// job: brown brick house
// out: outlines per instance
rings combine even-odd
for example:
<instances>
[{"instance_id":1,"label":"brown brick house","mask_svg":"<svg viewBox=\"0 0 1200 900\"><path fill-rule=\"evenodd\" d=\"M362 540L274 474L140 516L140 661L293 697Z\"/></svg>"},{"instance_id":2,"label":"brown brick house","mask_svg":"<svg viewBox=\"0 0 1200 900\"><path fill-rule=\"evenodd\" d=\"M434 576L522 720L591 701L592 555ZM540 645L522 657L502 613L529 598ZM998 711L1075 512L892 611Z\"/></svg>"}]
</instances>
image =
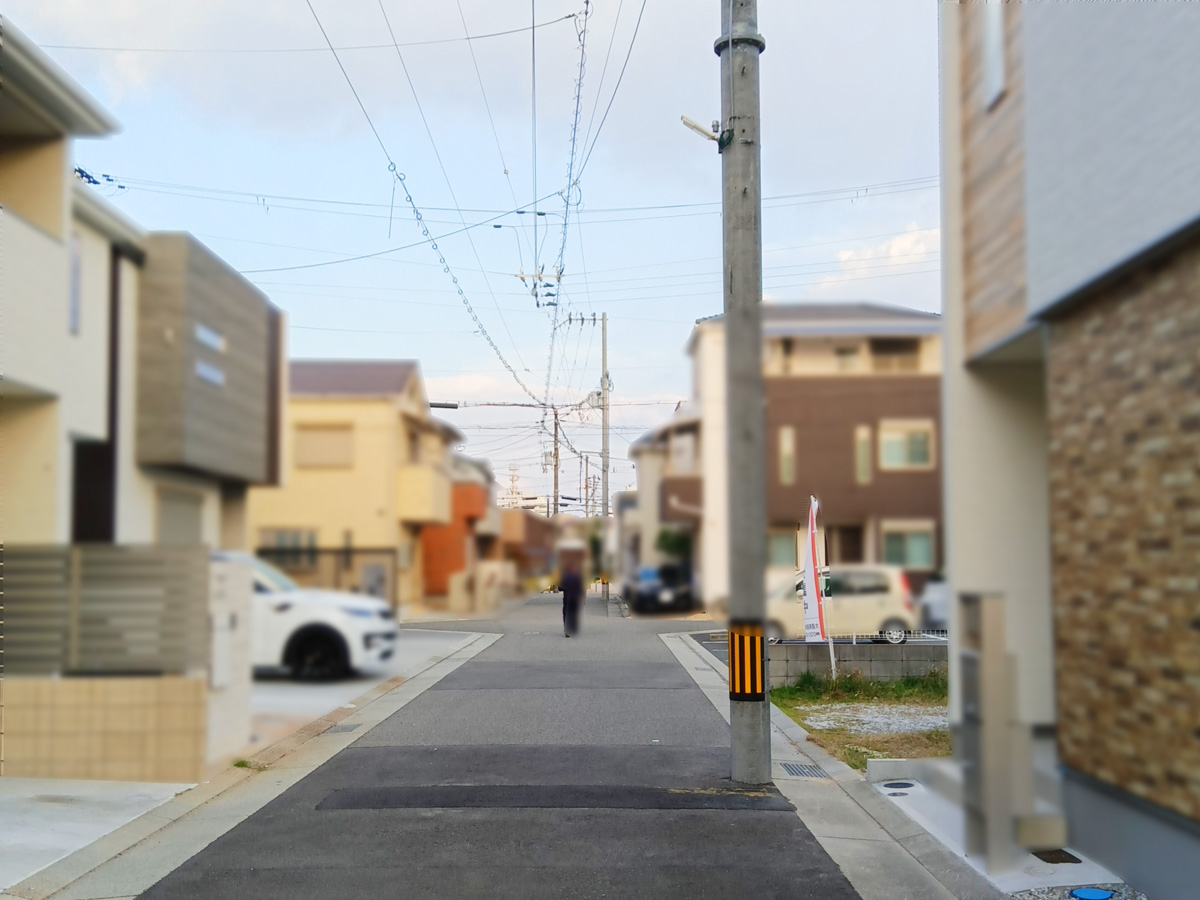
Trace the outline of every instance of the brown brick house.
<instances>
[{"instance_id":1,"label":"brown brick house","mask_svg":"<svg viewBox=\"0 0 1200 900\"><path fill-rule=\"evenodd\" d=\"M1200 872L1200 383L1200 158L1196 152L1200 8L1158 4L941 4L943 247L945 338L945 464L948 582L958 601L951 609L951 721L966 782L967 843L996 869L1021 863L1023 849L1063 841L1153 898L1194 895Z\"/></svg>"},{"instance_id":2,"label":"brown brick house","mask_svg":"<svg viewBox=\"0 0 1200 900\"><path fill-rule=\"evenodd\" d=\"M871 303L763 305L766 404L769 570L771 580L791 577L797 564L797 529L806 522L810 495L819 498L827 561L836 562L888 562L905 566L917 588L939 568L941 559L940 396L940 320L937 315ZM727 490L725 486L724 331L720 316L698 322L688 343L695 376L694 396L674 417L636 441L630 450L638 471L638 527L622 528L623 542L639 546L636 565L661 563L653 548L662 528L692 532L695 563L705 601L711 605L723 598L727 577Z\"/></svg>"}]
</instances>

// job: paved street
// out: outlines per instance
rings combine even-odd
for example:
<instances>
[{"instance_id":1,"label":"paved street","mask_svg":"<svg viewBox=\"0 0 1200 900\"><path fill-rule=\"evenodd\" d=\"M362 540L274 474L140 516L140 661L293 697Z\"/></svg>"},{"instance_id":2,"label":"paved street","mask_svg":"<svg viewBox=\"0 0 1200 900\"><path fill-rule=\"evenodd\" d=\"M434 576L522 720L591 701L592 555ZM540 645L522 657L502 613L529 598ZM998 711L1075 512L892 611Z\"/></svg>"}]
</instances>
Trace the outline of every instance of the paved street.
<instances>
[{"instance_id":1,"label":"paved street","mask_svg":"<svg viewBox=\"0 0 1200 900\"><path fill-rule=\"evenodd\" d=\"M504 635L171 873L144 894L146 898L516 897L631 898L858 898L858 894L777 790L744 790L728 781L729 726L657 634L682 630L680 620L610 619L599 599L589 598L580 636L563 639L558 596L541 595L495 622L474 623L474 629Z\"/></svg>"}]
</instances>

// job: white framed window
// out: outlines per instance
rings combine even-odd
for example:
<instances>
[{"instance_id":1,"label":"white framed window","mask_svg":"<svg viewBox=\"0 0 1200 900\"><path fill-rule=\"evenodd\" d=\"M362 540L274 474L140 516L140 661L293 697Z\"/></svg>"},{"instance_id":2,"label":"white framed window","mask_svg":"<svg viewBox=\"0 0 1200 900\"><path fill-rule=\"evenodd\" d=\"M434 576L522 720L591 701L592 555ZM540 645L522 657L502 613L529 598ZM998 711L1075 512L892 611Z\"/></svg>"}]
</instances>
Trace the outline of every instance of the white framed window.
<instances>
[{"instance_id":1,"label":"white framed window","mask_svg":"<svg viewBox=\"0 0 1200 900\"><path fill-rule=\"evenodd\" d=\"M860 425L855 428L854 441L855 467L855 480L857 484L864 485L869 484L872 480L873 469L872 462L872 440L871 427L867 425Z\"/></svg>"},{"instance_id":2,"label":"white framed window","mask_svg":"<svg viewBox=\"0 0 1200 900\"><path fill-rule=\"evenodd\" d=\"M935 430L933 421L925 419L901 420L881 420L879 427L879 458L878 463L880 471L928 471L935 467Z\"/></svg>"},{"instance_id":3,"label":"white framed window","mask_svg":"<svg viewBox=\"0 0 1200 900\"><path fill-rule=\"evenodd\" d=\"M784 426L779 429L779 458L780 470L779 474L780 482L785 485L791 485L795 483L795 429L791 426Z\"/></svg>"},{"instance_id":4,"label":"white framed window","mask_svg":"<svg viewBox=\"0 0 1200 900\"><path fill-rule=\"evenodd\" d=\"M671 463L671 472L677 475L691 475L695 470L695 457L696 435L694 431L674 433L670 438L669 448Z\"/></svg>"},{"instance_id":5,"label":"white framed window","mask_svg":"<svg viewBox=\"0 0 1200 900\"><path fill-rule=\"evenodd\" d=\"M297 468L348 468L354 465L354 446L352 425L347 424L306 424L297 426L295 430L294 457Z\"/></svg>"},{"instance_id":6,"label":"white framed window","mask_svg":"<svg viewBox=\"0 0 1200 900\"><path fill-rule=\"evenodd\" d=\"M984 0L981 11L981 56L983 72L983 105L985 110L990 111L1004 95L1006 78L1005 47L1005 14L1004 3L999 0Z\"/></svg>"},{"instance_id":7,"label":"white framed window","mask_svg":"<svg viewBox=\"0 0 1200 900\"><path fill-rule=\"evenodd\" d=\"M880 529L883 563L902 566L907 569L924 570L931 570L935 568L935 523L930 520L885 520L880 523Z\"/></svg>"}]
</instances>

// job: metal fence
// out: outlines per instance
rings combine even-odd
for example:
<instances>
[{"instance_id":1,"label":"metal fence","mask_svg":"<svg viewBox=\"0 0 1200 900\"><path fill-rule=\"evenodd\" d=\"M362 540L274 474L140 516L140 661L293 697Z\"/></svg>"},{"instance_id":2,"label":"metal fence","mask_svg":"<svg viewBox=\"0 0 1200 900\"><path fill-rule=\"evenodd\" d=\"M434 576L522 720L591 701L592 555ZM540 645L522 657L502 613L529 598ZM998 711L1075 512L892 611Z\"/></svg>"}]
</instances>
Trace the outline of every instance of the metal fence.
<instances>
[{"instance_id":1,"label":"metal fence","mask_svg":"<svg viewBox=\"0 0 1200 900\"><path fill-rule=\"evenodd\" d=\"M255 551L257 555L283 571L296 581L307 587L322 587L336 590L357 592L377 597L395 605L398 601L398 557L395 548L330 548L298 547L294 548L260 547Z\"/></svg>"},{"instance_id":2,"label":"metal fence","mask_svg":"<svg viewBox=\"0 0 1200 900\"><path fill-rule=\"evenodd\" d=\"M208 629L209 557L205 547L96 545L5 547L3 562L4 616L3 672L10 675L97 674L180 674L204 669L208 665L209 639Z\"/></svg>"}]
</instances>

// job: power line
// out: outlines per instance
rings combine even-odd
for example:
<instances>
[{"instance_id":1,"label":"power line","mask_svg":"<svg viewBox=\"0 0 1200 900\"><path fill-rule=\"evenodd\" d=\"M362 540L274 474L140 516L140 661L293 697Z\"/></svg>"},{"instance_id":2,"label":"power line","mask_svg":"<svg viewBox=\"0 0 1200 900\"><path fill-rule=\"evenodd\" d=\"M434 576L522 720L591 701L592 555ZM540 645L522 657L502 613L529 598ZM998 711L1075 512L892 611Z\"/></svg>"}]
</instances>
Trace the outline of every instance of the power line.
<instances>
[{"instance_id":1,"label":"power line","mask_svg":"<svg viewBox=\"0 0 1200 900\"><path fill-rule=\"evenodd\" d=\"M515 208L519 205L506 161L503 152L478 63L472 43L468 42L468 47L493 136L502 167L503 173ZM469 30L462 7L461 0L456 0L460 17L465 32L469 37ZM527 230L522 231L530 248L532 256L532 245L529 241Z\"/></svg>"},{"instance_id":2,"label":"power line","mask_svg":"<svg viewBox=\"0 0 1200 900\"><path fill-rule=\"evenodd\" d=\"M426 133L461 223L465 228L467 224L427 119L402 53L396 39L382 0L377 1L394 46ZM470 231L466 235L479 269L507 335L513 346L519 364L523 370L525 366L487 275Z\"/></svg>"},{"instance_id":3,"label":"power line","mask_svg":"<svg viewBox=\"0 0 1200 900\"><path fill-rule=\"evenodd\" d=\"M647 0L643 0L634 29L628 50L608 104L598 126L594 137L580 168L581 173L585 169L611 109L621 83L638 35Z\"/></svg>"},{"instance_id":4,"label":"power line","mask_svg":"<svg viewBox=\"0 0 1200 900\"><path fill-rule=\"evenodd\" d=\"M585 0L581 25L577 24L577 32L579 43L579 55L572 120L567 180L563 193L564 208L561 241L555 264L555 283L556 287L546 368L545 397L549 397L554 354L561 303L561 281L563 273L565 248L567 241L573 192L578 205L578 186L574 172L578 142L578 130L582 100L582 91L586 65L586 44L590 14L590 0ZM540 279L540 269L536 274Z\"/></svg>"},{"instance_id":5,"label":"power line","mask_svg":"<svg viewBox=\"0 0 1200 900\"><path fill-rule=\"evenodd\" d=\"M445 273L450 276L458 294L479 331L515 381L530 396L537 399L504 356L480 320L459 281L458 277L452 270L438 246L437 239L431 236L428 227L423 221L423 215L414 200L405 182L405 176L398 169L373 123L321 22L310 0L305 1L340 70L388 161L388 170L404 189L405 199L410 206L423 235L436 253Z\"/></svg>"},{"instance_id":6,"label":"power line","mask_svg":"<svg viewBox=\"0 0 1200 900\"><path fill-rule=\"evenodd\" d=\"M258 48L172 48L42 44L42 48L68 50L110 52L130 52L168 54L252 54L325 52L328 48L338 51L352 51L390 49L394 44L351 45L338 47ZM572 19L576 14L572 13L542 23L473 36L469 34L462 38L449 38L407 42L398 45L402 47L424 46L473 41L521 33L559 23Z\"/></svg>"}]
</instances>

